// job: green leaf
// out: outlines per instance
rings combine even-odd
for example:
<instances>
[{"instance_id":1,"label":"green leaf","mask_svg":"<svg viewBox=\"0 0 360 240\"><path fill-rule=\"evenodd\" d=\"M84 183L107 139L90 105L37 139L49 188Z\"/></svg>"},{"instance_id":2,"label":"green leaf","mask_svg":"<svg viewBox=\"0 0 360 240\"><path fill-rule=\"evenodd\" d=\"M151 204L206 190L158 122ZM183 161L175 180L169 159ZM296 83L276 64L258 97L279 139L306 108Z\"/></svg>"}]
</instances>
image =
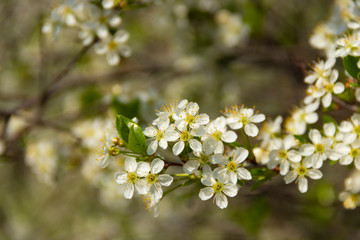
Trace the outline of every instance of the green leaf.
<instances>
[{"instance_id":1,"label":"green leaf","mask_svg":"<svg viewBox=\"0 0 360 240\"><path fill-rule=\"evenodd\" d=\"M116 120L115 126L118 133L120 137L126 144L128 143L128 139L130 131L129 127L128 126L131 121L131 120L121 115L117 115Z\"/></svg>"},{"instance_id":2,"label":"green leaf","mask_svg":"<svg viewBox=\"0 0 360 240\"><path fill-rule=\"evenodd\" d=\"M348 55L349 56L344 57L343 60L343 64L347 72L355 79L360 79L359 76L360 70L357 66L357 62L358 62L360 58Z\"/></svg>"},{"instance_id":3,"label":"green leaf","mask_svg":"<svg viewBox=\"0 0 360 240\"><path fill-rule=\"evenodd\" d=\"M246 147L242 144L238 142L229 143L225 143L224 141L224 144L229 146L233 148L241 147L245 147L244 148Z\"/></svg>"},{"instance_id":4,"label":"green leaf","mask_svg":"<svg viewBox=\"0 0 360 240\"><path fill-rule=\"evenodd\" d=\"M142 130L137 124L133 124L130 128L128 140L128 144L127 145L128 149L135 153L147 155L147 149L146 138Z\"/></svg>"},{"instance_id":5,"label":"green leaf","mask_svg":"<svg viewBox=\"0 0 360 240\"><path fill-rule=\"evenodd\" d=\"M294 137L302 143L307 143L308 141L307 136L305 135L294 135Z\"/></svg>"},{"instance_id":6,"label":"green leaf","mask_svg":"<svg viewBox=\"0 0 360 240\"><path fill-rule=\"evenodd\" d=\"M277 174L271 170L264 167L260 167L262 168L256 168L250 169L250 172L253 178L256 182L252 185L251 190L251 191L255 190L263 184L271 179Z\"/></svg>"},{"instance_id":7,"label":"green leaf","mask_svg":"<svg viewBox=\"0 0 360 240\"><path fill-rule=\"evenodd\" d=\"M337 126L337 122L334 118L329 115L323 115L323 123L334 123L335 125L336 126Z\"/></svg>"}]
</instances>

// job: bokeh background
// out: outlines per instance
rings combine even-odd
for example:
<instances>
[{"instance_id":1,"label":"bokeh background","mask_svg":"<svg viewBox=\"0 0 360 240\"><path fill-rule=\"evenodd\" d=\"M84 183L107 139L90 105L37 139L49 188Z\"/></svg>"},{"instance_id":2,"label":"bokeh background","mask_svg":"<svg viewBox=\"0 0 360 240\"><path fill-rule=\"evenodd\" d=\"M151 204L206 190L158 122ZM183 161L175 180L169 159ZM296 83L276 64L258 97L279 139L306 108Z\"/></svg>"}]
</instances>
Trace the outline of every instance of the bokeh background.
<instances>
[{"instance_id":1,"label":"bokeh background","mask_svg":"<svg viewBox=\"0 0 360 240\"><path fill-rule=\"evenodd\" d=\"M61 1L37 0L1 0L0 5L0 110L1 155L0 168L0 239L79 239L98 240L117 239L197 239L201 240L256 239L272 240L329 239L360 239L360 210L344 210L337 196L343 187L343 180L347 173L346 167L324 167L324 177L321 181L311 182L308 194L300 194L294 184L285 185L281 177L276 177L252 192L247 185L241 189L237 197L229 199L229 208L220 211L211 201L203 202L198 197L199 186L186 186L182 190L169 193L160 204L160 217L154 218L146 209L141 199L125 200L112 177L118 168L116 164L105 170L96 165L94 149L100 140L97 136L105 134L107 121L119 112L130 117L137 117L144 127L156 117L154 111L169 100L186 98L199 103L201 112L208 113L212 119L220 115L219 111L234 104L252 106L269 117L284 116L305 96L304 76L311 62L325 55L310 46L309 38L318 23L327 20L333 10L333 2L328 0L257 0L219 1L215 0L183 1L170 0L156 3L146 8L122 12L122 25L130 34L129 45L132 49L132 56L122 60L119 66L109 67L104 58L90 51L82 57L68 75L52 89L45 103L38 103L38 98L51 81L82 47L75 31L63 29L56 39L52 40L41 34L41 26L44 20ZM346 118L350 114L344 110L333 113L334 118Z\"/></svg>"}]
</instances>

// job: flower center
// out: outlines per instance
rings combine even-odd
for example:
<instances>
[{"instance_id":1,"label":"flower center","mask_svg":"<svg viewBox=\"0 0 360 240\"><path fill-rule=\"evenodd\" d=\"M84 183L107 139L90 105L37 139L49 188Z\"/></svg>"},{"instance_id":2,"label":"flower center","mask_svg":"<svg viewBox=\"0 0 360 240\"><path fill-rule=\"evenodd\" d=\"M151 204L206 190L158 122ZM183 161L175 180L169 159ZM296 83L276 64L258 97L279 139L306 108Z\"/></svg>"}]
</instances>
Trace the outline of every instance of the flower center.
<instances>
[{"instance_id":1,"label":"flower center","mask_svg":"<svg viewBox=\"0 0 360 240\"><path fill-rule=\"evenodd\" d=\"M180 138L180 140L185 142L189 140L190 140L191 136L191 135L186 129L185 131L181 133Z\"/></svg>"},{"instance_id":2,"label":"flower center","mask_svg":"<svg viewBox=\"0 0 360 240\"><path fill-rule=\"evenodd\" d=\"M279 155L281 159L287 159L288 155L287 157L287 151L281 150L279 150Z\"/></svg>"},{"instance_id":3,"label":"flower center","mask_svg":"<svg viewBox=\"0 0 360 240\"><path fill-rule=\"evenodd\" d=\"M128 182L135 184L137 181L138 177L136 173L131 172L127 174Z\"/></svg>"},{"instance_id":4,"label":"flower center","mask_svg":"<svg viewBox=\"0 0 360 240\"><path fill-rule=\"evenodd\" d=\"M315 147L315 151L319 153L323 153L325 149L324 145L319 143L320 144L316 144Z\"/></svg>"},{"instance_id":5,"label":"flower center","mask_svg":"<svg viewBox=\"0 0 360 240\"><path fill-rule=\"evenodd\" d=\"M112 50L116 49L117 47L117 43L113 41L110 41L108 45L109 49Z\"/></svg>"},{"instance_id":6,"label":"flower center","mask_svg":"<svg viewBox=\"0 0 360 240\"><path fill-rule=\"evenodd\" d=\"M216 182L213 186L213 188L216 194L217 193L221 193L224 187L224 184L219 182Z\"/></svg>"},{"instance_id":7,"label":"flower center","mask_svg":"<svg viewBox=\"0 0 360 240\"><path fill-rule=\"evenodd\" d=\"M120 155L120 149L117 148L113 146L112 145L109 149L109 155L114 156L118 155L119 153Z\"/></svg>"},{"instance_id":8,"label":"flower center","mask_svg":"<svg viewBox=\"0 0 360 240\"><path fill-rule=\"evenodd\" d=\"M300 121L305 121L306 117L306 113L302 113L300 116Z\"/></svg>"},{"instance_id":9,"label":"flower center","mask_svg":"<svg viewBox=\"0 0 360 240\"><path fill-rule=\"evenodd\" d=\"M228 165L227 167L228 171L232 172L236 171L237 167L237 164L233 161L231 161Z\"/></svg>"},{"instance_id":10,"label":"flower center","mask_svg":"<svg viewBox=\"0 0 360 240\"><path fill-rule=\"evenodd\" d=\"M356 194L351 194L351 196L345 200L343 204L345 208L350 209L352 209L356 207L359 201L359 196Z\"/></svg>"},{"instance_id":11,"label":"flower center","mask_svg":"<svg viewBox=\"0 0 360 240\"><path fill-rule=\"evenodd\" d=\"M151 184L155 183L157 180L157 178L155 174L149 174L146 178L147 182Z\"/></svg>"},{"instance_id":12,"label":"flower center","mask_svg":"<svg viewBox=\"0 0 360 240\"><path fill-rule=\"evenodd\" d=\"M333 92L333 84L326 84L325 89L327 92Z\"/></svg>"},{"instance_id":13,"label":"flower center","mask_svg":"<svg viewBox=\"0 0 360 240\"><path fill-rule=\"evenodd\" d=\"M240 122L244 125L248 124L250 121L246 116L242 116L240 119Z\"/></svg>"},{"instance_id":14,"label":"flower center","mask_svg":"<svg viewBox=\"0 0 360 240\"><path fill-rule=\"evenodd\" d=\"M357 125L354 129L354 131L359 137L360 133L360 124L358 127Z\"/></svg>"},{"instance_id":15,"label":"flower center","mask_svg":"<svg viewBox=\"0 0 360 240\"><path fill-rule=\"evenodd\" d=\"M187 115L185 121L189 124L196 122L195 121L195 117L191 115Z\"/></svg>"},{"instance_id":16,"label":"flower center","mask_svg":"<svg viewBox=\"0 0 360 240\"><path fill-rule=\"evenodd\" d=\"M358 156L360 154L360 150L357 148L353 149L351 149L350 155L354 158Z\"/></svg>"},{"instance_id":17,"label":"flower center","mask_svg":"<svg viewBox=\"0 0 360 240\"><path fill-rule=\"evenodd\" d=\"M155 137L157 141L160 141L164 136L164 132L162 131L158 131Z\"/></svg>"},{"instance_id":18,"label":"flower center","mask_svg":"<svg viewBox=\"0 0 360 240\"><path fill-rule=\"evenodd\" d=\"M107 21L107 20L105 16L100 16L98 19L99 23L106 23Z\"/></svg>"},{"instance_id":19,"label":"flower center","mask_svg":"<svg viewBox=\"0 0 360 240\"><path fill-rule=\"evenodd\" d=\"M201 155L199 158L200 163L205 164L209 162L209 156L207 155Z\"/></svg>"},{"instance_id":20,"label":"flower center","mask_svg":"<svg viewBox=\"0 0 360 240\"><path fill-rule=\"evenodd\" d=\"M220 131L216 131L216 132L212 134L213 138L219 141L221 140L222 132Z\"/></svg>"},{"instance_id":21,"label":"flower center","mask_svg":"<svg viewBox=\"0 0 360 240\"><path fill-rule=\"evenodd\" d=\"M308 169L303 166L301 166L297 168L297 171L298 175L302 176L306 175L307 170Z\"/></svg>"}]
</instances>

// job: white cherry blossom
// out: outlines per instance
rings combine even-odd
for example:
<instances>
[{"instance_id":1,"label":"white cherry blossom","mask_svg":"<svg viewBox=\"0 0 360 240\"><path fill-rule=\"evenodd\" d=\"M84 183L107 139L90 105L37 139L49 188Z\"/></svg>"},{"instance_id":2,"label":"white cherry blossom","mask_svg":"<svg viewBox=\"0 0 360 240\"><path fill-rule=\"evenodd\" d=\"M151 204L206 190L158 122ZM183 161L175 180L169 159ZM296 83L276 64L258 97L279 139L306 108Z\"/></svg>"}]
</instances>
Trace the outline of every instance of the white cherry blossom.
<instances>
[{"instance_id":1,"label":"white cherry blossom","mask_svg":"<svg viewBox=\"0 0 360 240\"><path fill-rule=\"evenodd\" d=\"M289 149L293 148L298 145L298 142L293 135L287 135L283 140L280 146L276 149L271 151L269 157L270 155L270 160L268 164L269 168L274 168L280 164L280 174L285 176L288 172L290 167L290 162L300 162L302 158L301 154L297 151L293 149L291 150Z\"/></svg>"},{"instance_id":2,"label":"white cherry blossom","mask_svg":"<svg viewBox=\"0 0 360 240\"><path fill-rule=\"evenodd\" d=\"M284 179L286 184L288 184L296 180L297 185L298 183L298 188L301 193L303 193L307 192L308 188L308 181L306 177L308 177L312 179L318 179L322 178L323 175L320 170L316 169L312 169L304 166L303 164L299 163L291 163L291 170L285 175Z\"/></svg>"},{"instance_id":3,"label":"white cherry blossom","mask_svg":"<svg viewBox=\"0 0 360 240\"><path fill-rule=\"evenodd\" d=\"M216 142L216 146L214 150L215 153L223 153L224 151L224 146L223 142L230 143L236 141L237 137L236 133L233 131L228 131L226 127L226 119L222 116L221 116L210 122L206 127L207 134L201 138L204 141L211 141L211 139L215 140Z\"/></svg>"},{"instance_id":4,"label":"white cherry blossom","mask_svg":"<svg viewBox=\"0 0 360 240\"><path fill-rule=\"evenodd\" d=\"M140 179L148 174L148 163L142 162L138 163L135 159L136 158L128 157L125 161L125 172L121 172L116 174L115 177L116 183L121 185L125 184L124 196L127 200L132 198L134 194L134 190L136 189L138 193L143 195L148 193L148 187L146 186L146 182L144 179Z\"/></svg>"},{"instance_id":5,"label":"white cherry blossom","mask_svg":"<svg viewBox=\"0 0 360 240\"><path fill-rule=\"evenodd\" d=\"M220 175L216 178L213 174L212 170L211 169L208 165L204 165L203 172L203 176L201 180L202 184L206 186L206 187L201 189L199 193L199 196L201 200L205 201L209 199L213 196L215 195L214 199L218 207L222 209L226 208L228 204L228 200L227 200L226 196L230 197L234 197L236 196L238 191L238 187L234 184L230 183L228 183L225 177L221 175Z\"/></svg>"},{"instance_id":6,"label":"white cherry blossom","mask_svg":"<svg viewBox=\"0 0 360 240\"><path fill-rule=\"evenodd\" d=\"M251 173L245 168L241 166L241 163L245 161L249 154L248 150L243 148L238 148L233 151L233 152L230 157L225 156L218 154L214 155L214 163L219 164L220 164L221 167L215 169L214 171L214 175L219 177L220 176L224 176L229 179L229 183L235 184L237 183L237 179L242 180L251 180L252 178Z\"/></svg>"},{"instance_id":7,"label":"white cherry blossom","mask_svg":"<svg viewBox=\"0 0 360 240\"><path fill-rule=\"evenodd\" d=\"M224 112L224 114L227 118L226 120L228 125L233 129L235 130L239 129L244 128L245 133L249 136L254 137L258 135L259 130L257 126L253 123L259 123L264 121L265 119L265 115L263 114L258 113L254 113L254 109L236 106L232 106L231 108L226 108Z\"/></svg>"}]
</instances>

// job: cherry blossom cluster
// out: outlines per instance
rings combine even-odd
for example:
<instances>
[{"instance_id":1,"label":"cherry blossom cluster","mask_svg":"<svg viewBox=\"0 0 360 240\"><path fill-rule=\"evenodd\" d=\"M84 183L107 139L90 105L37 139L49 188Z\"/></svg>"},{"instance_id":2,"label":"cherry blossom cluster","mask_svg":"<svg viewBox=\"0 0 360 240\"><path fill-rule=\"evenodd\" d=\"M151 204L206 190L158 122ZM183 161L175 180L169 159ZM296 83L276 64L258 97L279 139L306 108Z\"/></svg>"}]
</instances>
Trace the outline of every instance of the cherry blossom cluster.
<instances>
[{"instance_id":1,"label":"cherry blossom cluster","mask_svg":"<svg viewBox=\"0 0 360 240\"><path fill-rule=\"evenodd\" d=\"M121 28L122 19L120 15L122 8L126 5L126 1L107 1L105 0L101 2L82 0L67 0L52 10L50 18L46 20L41 31L46 34L52 34L55 38L63 27L75 29L84 46L88 46L95 43L95 52L101 55L105 55L109 65L113 66L119 64L120 60L120 56L127 57L131 56L131 48L125 44L129 38L129 33L125 30Z\"/></svg>"},{"instance_id":2,"label":"cherry blossom cluster","mask_svg":"<svg viewBox=\"0 0 360 240\"><path fill-rule=\"evenodd\" d=\"M261 140L260 146L253 149L258 163L267 165L270 169L277 170L283 176L286 183L297 182L300 193L308 190L308 178L319 179L323 176L320 170L326 160L330 160L331 164L350 165L359 171L360 123L360 117L356 103L360 101L359 75L360 69L359 59L360 55L359 20L360 1L337 1L336 8L341 9L341 14L332 16L329 22L319 25L310 39L310 43L315 47L324 50L326 54L326 59L315 62L303 80L308 86L306 91L307 95L300 106L295 107L283 123L283 119L280 115L273 121L266 122L261 130L258 138ZM327 120L319 119L319 111L322 105L322 111L330 111L343 107L354 112L347 120L342 121L338 124L334 119ZM344 206L348 208L356 208L358 201L351 197L359 193L347 185L345 192L341 193L339 198L344 202ZM345 80L339 78L339 71L336 62L342 61L345 68Z\"/></svg>"},{"instance_id":3,"label":"cherry blossom cluster","mask_svg":"<svg viewBox=\"0 0 360 240\"><path fill-rule=\"evenodd\" d=\"M244 182L252 179L252 175L248 168L254 158L249 137L254 137L258 135L259 130L256 124L265 121L265 115L254 111L254 109L243 106L234 106L223 111L223 115L211 121L206 113L200 113L198 104L185 99L179 102L173 102L162 107L157 113L157 117L151 124L142 131L135 121L118 116L117 131L108 133L100 152L100 159L104 168L114 159L120 155L126 156L123 169L115 175L115 181L124 188L124 197L129 199L136 195L142 196L149 209L153 209L157 215L158 204L163 196L163 187L168 187L173 184L177 184L185 179L193 183L198 182L203 185L199 192L200 199L205 201L214 196L214 200L219 208L226 208L228 204L226 196L231 197L236 196L240 187ZM171 173L170 167L177 168L177 173ZM242 142L237 142L238 134L242 137ZM141 144L144 148L144 152L138 148ZM143 135L144 143L140 142ZM130 129L128 134L126 129Z\"/></svg>"}]
</instances>

